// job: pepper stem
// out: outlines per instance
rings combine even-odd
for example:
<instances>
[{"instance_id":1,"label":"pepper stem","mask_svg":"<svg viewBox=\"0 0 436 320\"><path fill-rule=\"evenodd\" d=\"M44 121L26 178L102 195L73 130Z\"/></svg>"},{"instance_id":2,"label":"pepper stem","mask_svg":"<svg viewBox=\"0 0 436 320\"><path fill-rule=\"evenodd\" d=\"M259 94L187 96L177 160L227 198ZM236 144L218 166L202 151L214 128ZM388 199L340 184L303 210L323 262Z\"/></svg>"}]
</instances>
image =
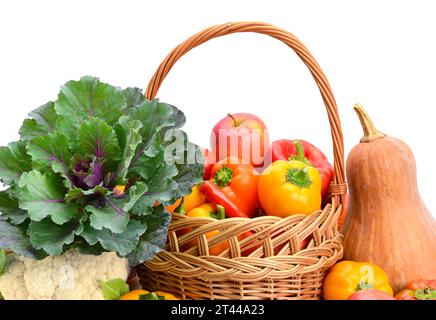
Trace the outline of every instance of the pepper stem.
<instances>
[{"instance_id":1,"label":"pepper stem","mask_svg":"<svg viewBox=\"0 0 436 320\"><path fill-rule=\"evenodd\" d=\"M220 188L222 188L230 184L232 180L233 176L233 170L227 167L222 167L216 171L213 179L213 183L214 183Z\"/></svg>"},{"instance_id":2,"label":"pepper stem","mask_svg":"<svg viewBox=\"0 0 436 320\"><path fill-rule=\"evenodd\" d=\"M186 214L186 210L184 204L184 197L182 197L182 199L180 203L174 211L176 213L182 214Z\"/></svg>"},{"instance_id":3,"label":"pepper stem","mask_svg":"<svg viewBox=\"0 0 436 320\"><path fill-rule=\"evenodd\" d=\"M356 289L356 291L365 290L365 289L369 289L373 288L373 285L367 282L366 282L363 281L359 283Z\"/></svg>"},{"instance_id":4,"label":"pepper stem","mask_svg":"<svg viewBox=\"0 0 436 320\"><path fill-rule=\"evenodd\" d=\"M294 155L290 156L288 160L295 160L300 161L306 164L307 165L312 166L312 165L305 156L305 153L304 148L301 142L301 141L296 140L298 141L293 142L297 152L297 155Z\"/></svg>"},{"instance_id":5,"label":"pepper stem","mask_svg":"<svg viewBox=\"0 0 436 320\"><path fill-rule=\"evenodd\" d=\"M430 288L425 288L416 290L414 293L414 297L419 300L432 300L436 299L436 290L433 289L429 287Z\"/></svg>"},{"instance_id":6,"label":"pepper stem","mask_svg":"<svg viewBox=\"0 0 436 320\"><path fill-rule=\"evenodd\" d=\"M165 297L157 295L155 292L150 292L152 293L144 294L143 294L139 296L139 300L165 300Z\"/></svg>"},{"instance_id":7,"label":"pepper stem","mask_svg":"<svg viewBox=\"0 0 436 320\"><path fill-rule=\"evenodd\" d=\"M387 135L377 130L371 119L364 108L359 104L357 104L359 103L355 104L354 109L358 116L362 126L364 132L364 136L362 137L360 141L361 143L365 143L373 141L382 138L386 136Z\"/></svg>"},{"instance_id":8,"label":"pepper stem","mask_svg":"<svg viewBox=\"0 0 436 320\"><path fill-rule=\"evenodd\" d=\"M213 218L218 219L216 220L221 220L225 219L225 209L224 207L220 205L216 205L217 211L213 214Z\"/></svg>"},{"instance_id":9,"label":"pepper stem","mask_svg":"<svg viewBox=\"0 0 436 320\"><path fill-rule=\"evenodd\" d=\"M312 185L312 181L308 173L309 168L306 166L300 169L292 168L288 170L286 178L287 182L291 183L299 187L304 188L308 188Z\"/></svg>"}]
</instances>

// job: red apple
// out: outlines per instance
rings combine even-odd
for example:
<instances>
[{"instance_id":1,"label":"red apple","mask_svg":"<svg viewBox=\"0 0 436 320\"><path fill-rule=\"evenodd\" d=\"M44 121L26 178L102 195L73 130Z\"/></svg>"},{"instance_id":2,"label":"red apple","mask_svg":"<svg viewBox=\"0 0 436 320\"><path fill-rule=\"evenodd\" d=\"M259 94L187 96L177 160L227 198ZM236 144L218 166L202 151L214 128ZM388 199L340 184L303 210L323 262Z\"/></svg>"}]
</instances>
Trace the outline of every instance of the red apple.
<instances>
[{"instance_id":1,"label":"red apple","mask_svg":"<svg viewBox=\"0 0 436 320\"><path fill-rule=\"evenodd\" d=\"M363 289L365 290L360 290L351 295L347 300L397 300L394 298L384 291L383 291L376 289Z\"/></svg>"},{"instance_id":2,"label":"red apple","mask_svg":"<svg viewBox=\"0 0 436 320\"><path fill-rule=\"evenodd\" d=\"M235 114L229 114L218 122L214 127L211 134L211 144L212 152L215 156L215 160L218 161L228 158L236 158L240 159L241 163L249 163L255 167L259 167L263 165L264 159L269 147L269 137L267 128L263 121L258 117L252 114L244 113L239 113Z\"/></svg>"}]
</instances>

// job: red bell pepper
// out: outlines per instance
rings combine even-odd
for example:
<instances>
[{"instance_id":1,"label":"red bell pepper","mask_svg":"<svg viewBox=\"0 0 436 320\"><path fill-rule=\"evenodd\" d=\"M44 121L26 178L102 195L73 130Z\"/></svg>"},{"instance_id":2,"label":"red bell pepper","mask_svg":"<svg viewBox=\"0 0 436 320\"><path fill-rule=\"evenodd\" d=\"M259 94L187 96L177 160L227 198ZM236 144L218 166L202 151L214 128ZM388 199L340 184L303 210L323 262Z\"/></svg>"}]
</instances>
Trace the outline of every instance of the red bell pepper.
<instances>
[{"instance_id":1,"label":"red bell pepper","mask_svg":"<svg viewBox=\"0 0 436 320\"><path fill-rule=\"evenodd\" d=\"M395 298L398 300L436 300L436 280L420 280L416 281L409 282L403 290L396 294Z\"/></svg>"},{"instance_id":2,"label":"red bell pepper","mask_svg":"<svg viewBox=\"0 0 436 320\"><path fill-rule=\"evenodd\" d=\"M321 192L323 200L327 199L329 186L333 178L334 173L332 165L329 162L325 154L309 142L302 140L279 140L272 143L271 151L272 161L283 160L299 160L318 169L322 182L322 187Z\"/></svg>"},{"instance_id":3,"label":"red bell pepper","mask_svg":"<svg viewBox=\"0 0 436 320\"><path fill-rule=\"evenodd\" d=\"M234 217L241 218L248 218L244 211L243 211L225 195L219 187L209 180L201 184L200 191L205 195L207 200L214 204L221 205L225 210L226 216L230 218Z\"/></svg>"},{"instance_id":4,"label":"red bell pepper","mask_svg":"<svg viewBox=\"0 0 436 320\"><path fill-rule=\"evenodd\" d=\"M248 164L241 164L238 159L227 158L215 164L212 169L210 177L210 181L218 187L229 200L250 218L254 216L260 206L259 203L258 191L259 175L252 165Z\"/></svg>"}]
</instances>

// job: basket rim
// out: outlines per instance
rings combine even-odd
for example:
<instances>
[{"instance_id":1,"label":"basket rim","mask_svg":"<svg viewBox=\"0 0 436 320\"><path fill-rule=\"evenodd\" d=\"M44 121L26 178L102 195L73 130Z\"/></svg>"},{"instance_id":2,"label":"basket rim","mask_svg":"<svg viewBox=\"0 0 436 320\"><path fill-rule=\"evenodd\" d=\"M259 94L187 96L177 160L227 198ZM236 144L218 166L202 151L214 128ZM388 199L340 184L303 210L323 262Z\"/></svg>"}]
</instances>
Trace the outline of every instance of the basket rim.
<instances>
[{"instance_id":1,"label":"basket rim","mask_svg":"<svg viewBox=\"0 0 436 320\"><path fill-rule=\"evenodd\" d=\"M221 220L217 220L210 218L192 218L178 214L174 215L168 233L167 248L157 254L150 264L165 264L167 259L177 265L180 259L190 260L194 257L207 260L212 257L212 260L218 257L229 261L240 258L257 259L275 258L279 257L293 259L299 256L305 256L307 252L315 254L314 250L322 249L323 243L328 243L334 239L339 241L342 237L337 228L337 221L342 211L342 204L337 204L333 198L332 203L327 204L323 210L319 210L307 215L292 215L285 218L270 216L251 218L232 218ZM227 241L228 247L218 254L208 252L210 248ZM307 240L307 248L301 249L300 244ZM188 231L180 235L179 230L189 230ZM189 265L183 264L184 269ZM219 232L211 235L215 230Z\"/></svg>"}]
</instances>

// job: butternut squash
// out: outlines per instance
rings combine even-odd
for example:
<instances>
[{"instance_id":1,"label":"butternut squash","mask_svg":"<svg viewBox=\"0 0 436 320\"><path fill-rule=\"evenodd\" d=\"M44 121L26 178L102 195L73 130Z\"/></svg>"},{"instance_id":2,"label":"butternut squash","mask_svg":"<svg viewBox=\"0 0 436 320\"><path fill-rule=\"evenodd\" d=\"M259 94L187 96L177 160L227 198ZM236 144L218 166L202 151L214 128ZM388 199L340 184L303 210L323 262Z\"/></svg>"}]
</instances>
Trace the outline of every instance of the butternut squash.
<instances>
[{"instance_id":1,"label":"butternut squash","mask_svg":"<svg viewBox=\"0 0 436 320\"><path fill-rule=\"evenodd\" d=\"M343 229L344 237L344 259L355 261L369 261L380 266L388 275L392 286L395 292L403 288L407 282L416 279L436 279L436 222L424 204L418 192L415 160L411 149L401 140L389 137L377 130L366 112L359 104L355 108L363 128L364 135L359 144L352 149L347 160L347 177L349 188L349 202Z\"/></svg>"}]
</instances>

